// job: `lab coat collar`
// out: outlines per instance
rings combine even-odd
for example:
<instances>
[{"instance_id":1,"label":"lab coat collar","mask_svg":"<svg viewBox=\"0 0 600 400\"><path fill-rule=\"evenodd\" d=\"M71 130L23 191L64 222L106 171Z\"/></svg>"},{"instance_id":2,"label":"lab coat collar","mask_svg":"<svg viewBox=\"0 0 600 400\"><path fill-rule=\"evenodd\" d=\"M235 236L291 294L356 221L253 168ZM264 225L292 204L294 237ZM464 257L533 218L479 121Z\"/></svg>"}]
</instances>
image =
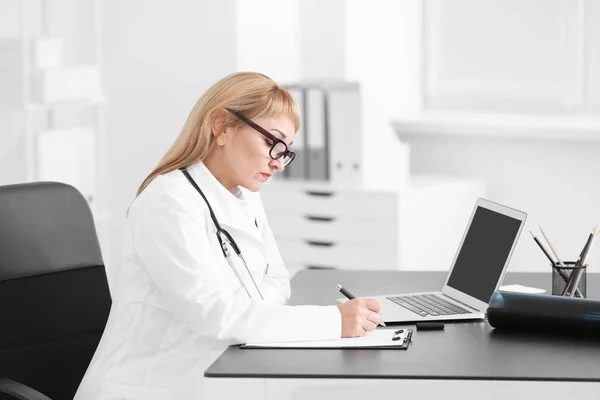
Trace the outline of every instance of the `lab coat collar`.
<instances>
[{"instance_id":1,"label":"lab coat collar","mask_svg":"<svg viewBox=\"0 0 600 400\"><path fill-rule=\"evenodd\" d=\"M202 161L198 161L187 168L194 180L198 181L200 186L200 182L206 183L210 185L211 190L216 190L223 197L229 200L230 199L234 201L242 201L246 199L240 187L236 186L234 194L222 185Z\"/></svg>"},{"instance_id":2,"label":"lab coat collar","mask_svg":"<svg viewBox=\"0 0 600 400\"><path fill-rule=\"evenodd\" d=\"M259 242L262 242L262 237L256 225L257 211L253 204L253 193L237 187L238 193L235 195L224 187L208 169L201 160L188 167L188 171L201 189L210 203L220 224L226 229L232 229L231 234L242 235L248 235Z\"/></svg>"}]
</instances>

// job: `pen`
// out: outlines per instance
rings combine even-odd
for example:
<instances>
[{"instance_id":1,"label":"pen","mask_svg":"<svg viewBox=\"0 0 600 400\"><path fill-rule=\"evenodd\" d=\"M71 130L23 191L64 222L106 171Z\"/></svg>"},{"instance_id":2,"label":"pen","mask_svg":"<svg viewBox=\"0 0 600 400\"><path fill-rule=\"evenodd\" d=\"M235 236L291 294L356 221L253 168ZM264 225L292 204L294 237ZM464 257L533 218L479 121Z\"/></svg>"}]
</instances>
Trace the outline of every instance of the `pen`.
<instances>
[{"instance_id":1,"label":"pen","mask_svg":"<svg viewBox=\"0 0 600 400\"><path fill-rule=\"evenodd\" d=\"M336 286L337 288L347 299L352 300L356 298L354 295L353 295L343 287L341 285L337 284ZM386 326L382 319L378 324L385 327Z\"/></svg>"},{"instance_id":2,"label":"pen","mask_svg":"<svg viewBox=\"0 0 600 400\"><path fill-rule=\"evenodd\" d=\"M539 240L533 233L530 229L530 233L534 240L540 248L545 255L550 261L553 266L557 264L556 263L548 252Z\"/></svg>"},{"instance_id":3,"label":"pen","mask_svg":"<svg viewBox=\"0 0 600 400\"><path fill-rule=\"evenodd\" d=\"M549 239L545 233L541 226L539 226L539 228L541 232L549 246L552 252L556 258L558 263L560 266L564 266L564 265L560 258Z\"/></svg>"}]
</instances>

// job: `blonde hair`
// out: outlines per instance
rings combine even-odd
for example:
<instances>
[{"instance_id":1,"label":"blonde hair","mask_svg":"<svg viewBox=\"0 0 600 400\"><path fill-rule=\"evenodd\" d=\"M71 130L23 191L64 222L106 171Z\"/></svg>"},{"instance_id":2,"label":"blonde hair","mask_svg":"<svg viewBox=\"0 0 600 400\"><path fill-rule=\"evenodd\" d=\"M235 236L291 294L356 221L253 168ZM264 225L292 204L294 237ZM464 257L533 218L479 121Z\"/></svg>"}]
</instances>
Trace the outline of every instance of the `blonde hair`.
<instances>
[{"instance_id":1,"label":"blonde hair","mask_svg":"<svg viewBox=\"0 0 600 400\"><path fill-rule=\"evenodd\" d=\"M138 197L152 180L158 176L180 168L186 167L198 161L205 160L214 147L214 138L211 132L211 127L220 114L225 118L225 127L236 127L242 125L241 121L229 113L217 113L218 110L229 109L240 112L249 119L265 117L288 116L298 131L300 124L300 117L296 103L290 93L278 85L270 78L262 74L253 72L240 72L229 75L212 85L198 100L189 115L179 135L153 171L144 179L137 192Z\"/></svg>"}]
</instances>

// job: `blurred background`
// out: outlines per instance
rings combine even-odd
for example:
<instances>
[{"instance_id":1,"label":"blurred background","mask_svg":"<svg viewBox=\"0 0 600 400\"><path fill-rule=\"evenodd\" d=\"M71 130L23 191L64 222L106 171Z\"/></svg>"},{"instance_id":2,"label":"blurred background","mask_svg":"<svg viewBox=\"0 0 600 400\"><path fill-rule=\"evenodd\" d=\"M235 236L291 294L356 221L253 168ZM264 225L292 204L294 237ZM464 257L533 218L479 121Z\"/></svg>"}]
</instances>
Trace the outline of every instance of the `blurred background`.
<instances>
[{"instance_id":1,"label":"blurred background","mask_svg":"<svg viewBox=\"0 0 600 400\"><path fill-rule=\"evenodd\" d=\"M302 156L285 175L265 186L262 195L273 229L290 268L406 269L448 270L477 198L481 196L527 212L529 217L508 271L550 271L548 263L527 232L543 226L563 260L575 260L600 215L600 3L590 0L264 0L176 1L143 0L0 0L0 184L57 179L74 185L90 200L107 266L120 264L121 239L126 212L140 184L173 142L196 100L212 83L232 72L250 70L265 73L294 92L306 120L294 147ZM599 271L600 253L595 250L589 260L591 271Z\"/></svg>"}]
</instances>

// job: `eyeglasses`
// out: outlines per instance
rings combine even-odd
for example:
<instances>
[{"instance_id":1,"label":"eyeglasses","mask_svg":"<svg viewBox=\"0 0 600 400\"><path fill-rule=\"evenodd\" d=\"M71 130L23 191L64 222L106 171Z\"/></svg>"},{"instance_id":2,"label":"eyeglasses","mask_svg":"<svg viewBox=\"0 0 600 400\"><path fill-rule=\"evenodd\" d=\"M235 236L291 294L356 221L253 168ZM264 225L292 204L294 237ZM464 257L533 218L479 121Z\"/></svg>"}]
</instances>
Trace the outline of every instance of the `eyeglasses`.
<instances>
[{"instance_id":1,"label":"eyeglasses","mask_svg":"<svg viewBox=\"0 0 600 400\"><path fill-rule=\"evenodd\" d=\"M269 139L273 143L270 143L271 147L269 153L270 157L274 160L277 160L283 157L284 166L288 166L295 158L296 154L294 152L289 150L286 143L280 139L276 137L266 130L237 111L226 109L233 114L246 124L260 133Z\"/></svg>"}]
</instances>

